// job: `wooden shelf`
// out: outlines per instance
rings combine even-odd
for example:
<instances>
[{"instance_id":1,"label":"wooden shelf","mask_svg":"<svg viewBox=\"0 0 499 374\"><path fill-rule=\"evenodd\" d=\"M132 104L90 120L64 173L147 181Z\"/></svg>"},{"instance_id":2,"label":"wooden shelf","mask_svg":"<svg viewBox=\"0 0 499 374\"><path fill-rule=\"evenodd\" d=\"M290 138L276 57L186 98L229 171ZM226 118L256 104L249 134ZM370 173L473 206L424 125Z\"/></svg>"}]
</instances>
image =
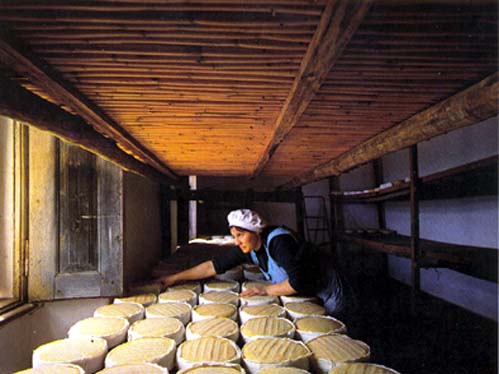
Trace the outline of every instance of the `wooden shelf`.
<instances>
[{"instance_id":1,"label":"wooden shelf","mask_svg":"<svg viewBox=\"0 0 499 374\"><path fill-rule=\"evenodd\" d=\"M498 253L497 249L489 248L468 246L446 243L423 239L419 239L420 248L422 255L418 261L420 268L441 267L446 267L479 278L491 281L497 282L497 267ZM351 234L337 233L337 238L343 241L355 243L365 248L371 249L379 252L403 257L407 258L411 258L410 237L396 234Z\"/></svg>"},{"instance_id":2,"label":"wooden shelf","mask_svg":"<svg viewBox=\"0 0 499 374\"><path fill-rule=\"evenodd\" d=\"M498 185L498 155L436 173L420 178L420 192L419 199L423 200L438 199L444 199L477 196L490 196L497 195ZM358 203L362 204L393 200L409 200L409 182L401 182L400 184L382 190L362 193L355 195L332 195L332 199L338 203Z\"/></svg>"}]
</instances>

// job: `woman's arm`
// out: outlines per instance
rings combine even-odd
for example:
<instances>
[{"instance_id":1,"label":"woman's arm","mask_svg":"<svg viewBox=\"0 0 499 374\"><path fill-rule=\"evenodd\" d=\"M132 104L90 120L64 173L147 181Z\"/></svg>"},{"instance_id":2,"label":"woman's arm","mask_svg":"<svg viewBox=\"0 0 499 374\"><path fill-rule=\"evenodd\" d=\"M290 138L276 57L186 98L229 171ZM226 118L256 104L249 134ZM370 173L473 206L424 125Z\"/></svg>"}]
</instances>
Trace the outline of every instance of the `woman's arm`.
<instances>
[{"instance_id":1,"label":"woman's arm","mask_svg":"<svg viewBox=\"0 0 499 374\"><path fill-rule=\"evenodd\" d=\"M247 290L241 293L241 296L266 295L277 296L285 296L295 294L296 290L290 285L289 280L284 281L279 283L273 284L263 287L254 287Z\"/></svg>"},{"instance_id":2,"label":"woman's arm","mask_svg":"<svg viewBox=\"0 0 499 374\"><path fill-rule=\"evenodd\" d=\"M170 286L182 281L196 280L208 278L217 275L212 261L209 260L186 270L171 275L159 277L159 280L163 288Z\"/></svg>"}]
</instances>

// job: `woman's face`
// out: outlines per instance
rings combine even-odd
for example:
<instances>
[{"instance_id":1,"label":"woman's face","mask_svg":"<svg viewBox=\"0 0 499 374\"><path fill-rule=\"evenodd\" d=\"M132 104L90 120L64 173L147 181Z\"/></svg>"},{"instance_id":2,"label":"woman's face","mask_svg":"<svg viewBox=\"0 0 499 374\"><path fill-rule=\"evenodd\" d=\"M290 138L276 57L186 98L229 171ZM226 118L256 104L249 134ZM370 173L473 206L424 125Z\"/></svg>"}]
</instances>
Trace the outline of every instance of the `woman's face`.
<instances>
[{"instance_id":1,"label":"woman's face","mask_svg":"<svg viewBox=\"0 0 499 374\"><path fill-rule=\"evenodd\" d=\"M236 244L240 249L243 253L247 254L252 250L258 250L261 244L260 235L256 233L244 230L241 230L235 227L230 227L230 231L232 235L235 239Z\"/></svg>"}]
</instances>

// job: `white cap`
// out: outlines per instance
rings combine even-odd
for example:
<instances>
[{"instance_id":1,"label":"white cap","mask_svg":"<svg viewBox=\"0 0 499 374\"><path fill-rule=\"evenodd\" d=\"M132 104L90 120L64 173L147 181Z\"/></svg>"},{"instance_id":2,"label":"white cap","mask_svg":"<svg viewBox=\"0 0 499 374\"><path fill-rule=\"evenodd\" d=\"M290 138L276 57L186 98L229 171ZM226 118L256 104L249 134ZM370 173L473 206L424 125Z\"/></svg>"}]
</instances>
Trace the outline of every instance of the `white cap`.
<instances>
[{"instance_id":1,"label":"white cap","mask_svg":"<svg viewBox=\"0 0 499 374\"><path fill-rule=\"evenodd\" d=\"M238 209L230 212L227 217L229 225L229 227L235 226L251 231L255 232L260 233L266 225L260 216L255 212L251 210L247 209Z\"/></svg>"}]
</instances>

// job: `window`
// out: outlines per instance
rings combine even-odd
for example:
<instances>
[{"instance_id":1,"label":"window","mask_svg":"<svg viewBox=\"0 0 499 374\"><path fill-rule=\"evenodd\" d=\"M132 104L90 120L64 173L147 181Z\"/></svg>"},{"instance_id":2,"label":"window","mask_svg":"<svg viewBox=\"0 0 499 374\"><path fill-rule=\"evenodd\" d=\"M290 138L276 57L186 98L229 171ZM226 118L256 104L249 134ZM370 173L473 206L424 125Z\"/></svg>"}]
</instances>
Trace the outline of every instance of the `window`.
<instances>
[{"instance_id":1,"label":"window","mask_svg":"<svg viewBox=\"0 0 499 374\"><path fill-rule=\"evenodd\" d=\"M17 306L26 300L26 282L27 270L25 258L27 247L27 171L27 130L25 126L11 119L0 116L0 312L4 312Z\"/></svg>"}]
</instances>

